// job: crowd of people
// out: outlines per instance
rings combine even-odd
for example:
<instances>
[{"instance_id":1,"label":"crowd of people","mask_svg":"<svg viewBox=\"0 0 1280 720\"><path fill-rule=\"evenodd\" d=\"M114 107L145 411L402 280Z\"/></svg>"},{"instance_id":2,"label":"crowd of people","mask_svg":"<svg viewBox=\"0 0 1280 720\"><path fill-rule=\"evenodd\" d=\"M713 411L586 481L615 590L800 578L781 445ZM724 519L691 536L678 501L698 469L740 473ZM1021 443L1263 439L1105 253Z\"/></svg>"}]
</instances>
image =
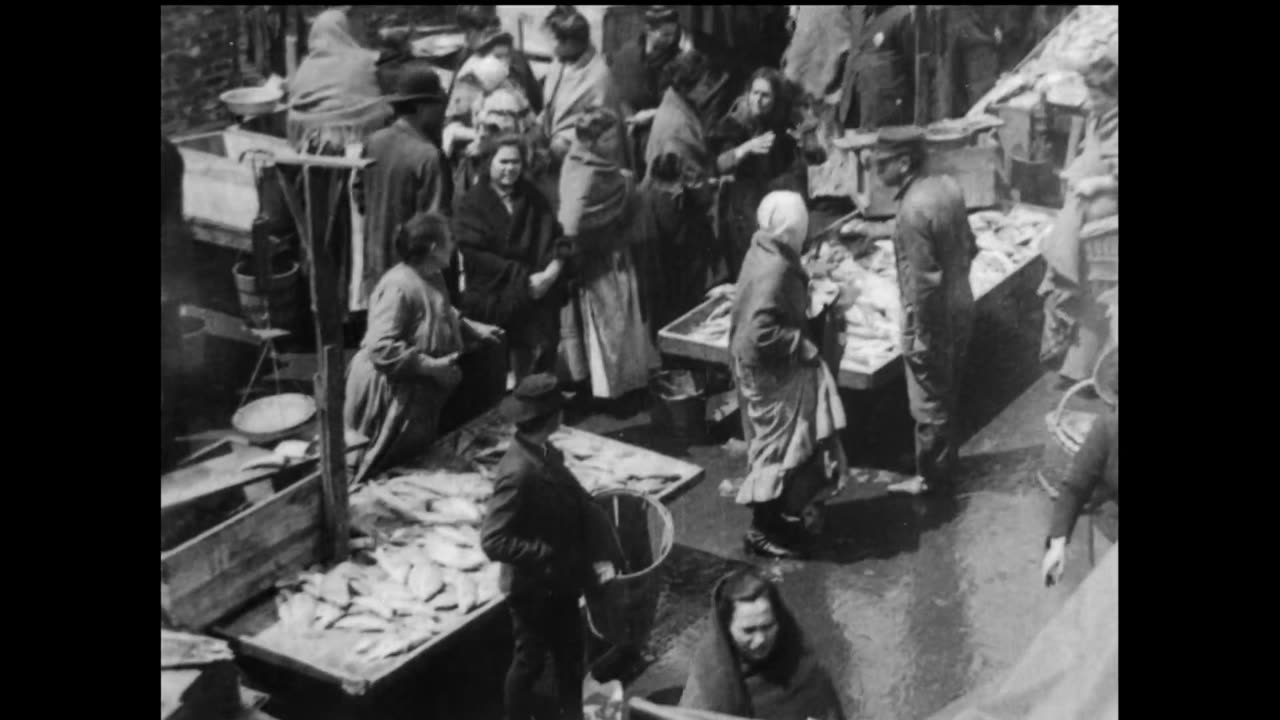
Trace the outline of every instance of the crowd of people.
<instances>
[{"instance_id":1,"label":"crowd of people","mask_svg":"<svg viewBox=\"0 0 1280 720\"><path fill-rule=\"evenodd\" d=\"M327 9L313 21L306 56L289 86L288 139L300 152L344 156L353 146L374 163L343 194L335 230L353 241L336 243L344 305L364 334L346 377L345 424L370 439L353 468L356 482L415 458L436 437L442 409L462 379L458 358L482 345L506 342L514 390L502 407L518 433L500 469L482 537L485 553L504 564L503 589L510 594L516 652L504 691L508 717L528 717L531 689L548 652L555 656L563 716L581 716L581 634L576 599L619 571L608 553L607 526L548 439L559 425L566 396L615 399L646 387L660 364L655 333L721 285L733 284L729 347L748 448L748 469L736 499L753 510L746 551L767 557L804 558L822 529L823 502L844 483L848 466L839 437L847 421L833 374L809 334L809 279L800 259L809 237L808 166L820 160L805 137L798 92L770 60L754 62L745 47L770 44L767 34L692 6L650 6L645 31L609 59L593 44L587 19L572 6L556 6L544 23L554 41L555 61L540 84L491 6L462 6L457 13L468 47L449 88L431 66L394 47L380 54L360 46L342 9ZM915 434L915 476L893 489L914 494L944 489L954 480L959 443L958 392L975 311L969 269L978 251L960 188L950 177L925 175L924 131L911 125L912 23L908 6L867 6L861 39L846 56L842 113L855 126L879 129L873 169L899 200L894 245L903 310L902 347ZM713 631L699 651L681 705L742 716L843 719L833 682L812 657L776 586L752 571L739 571L719 582L713 594ZM1078 380L1098 354L1099 304L1079 273L1079 227L1106 214L1118 191L1118 58L1106 58L1085 73L1094 110L1080 157L1070 162L1071 198L1048 251L1046 354L1068 356L1063 375ZM1073 522L1093 488L1103 483L1118 495L1118 413L1100 420L1085 443L1054 519L1043 564L1047 583L1060 577Z\"/></svg>"}]
</instances>

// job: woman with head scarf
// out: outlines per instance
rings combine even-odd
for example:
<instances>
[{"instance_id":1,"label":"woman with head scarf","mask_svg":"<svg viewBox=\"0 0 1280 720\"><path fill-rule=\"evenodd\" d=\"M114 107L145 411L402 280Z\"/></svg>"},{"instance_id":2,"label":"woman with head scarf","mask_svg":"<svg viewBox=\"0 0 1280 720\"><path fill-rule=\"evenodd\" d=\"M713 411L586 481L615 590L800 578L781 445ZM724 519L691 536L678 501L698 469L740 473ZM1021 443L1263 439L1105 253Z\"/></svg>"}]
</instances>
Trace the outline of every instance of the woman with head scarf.
<instances>
[{"instance_id":1,"label":"woman with head scarf","mask_svg":"<svg viewBox=\"0 0 1280 720\"><path fill-rule=\"evenodd\" d=\"M347 145L363 142L368 135L390 123L393 113L382 97L377 75L377 53L363 48L352 35L347 15L337 8L321 12L313 21L308 39L309 53L288 85L290 99L287 121L289 141L301 152L321 152L328 148L340 154Z\"/></svg>"},{"instance_id":2,"label":"woman with head scarf","mask_svg":"<svg viewBox=\"0 0 1280 720\"><path fill-rule=\"evenodd\" d=\"M679 707L721 713L744 718L768 718L772 720L843 720L844 712L830 676L807 646L802 631L782 599L777 587L753 568L737 570L717 582L712 595L711 631L696 650L693 664Z\"/></svg>"},{"instance_id":3,"label":"woman with head scarf","mask_svg":"<svg viewBox=\"0 0 1280 720\"><path fill-rule=\"evenodd\" d=\"M724 190L726 243L730 253L730 276L736 277L756 227L755 214L763 197L773 190L791 190L807 197L808 169L798 143L793 136L791 96L783 75L776 69L765 67L755 72L746 92L712 131L711 147L719 152L716 165L719 172L732 175L733 182Z\"/></svg>"},{"instance_id":4,"label":"woman with head scarf","mask_svg":"<svg viewBox=\"0 0 1280 720\"><path fill-rule=\"evenodd\" d=\"M1084 251L1084 239L1118 234L1118 39L1106 53L1089 64L1082 73L1089 92L1090 113L1079 155L1071 160L1062 174L1068 185L1068 197L1053 229L1046 237L1041 250L1049 267L1040 291L1045 298L1046 318L1040 358L1047 362L1061 360L1060 375L1065 387L1092 375L1098 358L1108 341L1108 327L1104 309L1095 296L1096 282L1103 281L1118 287L1118 267L1090 266Z\"/></svg>"},{"instance_id":5,"label":"woman with head scarf","mask_svg":"<svg viewBox=\"0 0 1280 720\"><path fill-rule=\"evenodd\" d=\"M421 454L436 437L443 406L462 378L457 362L465 342L496 339L493 330L462 319L451 305L442 271L449 265L457 248L447 218L433 211L416 214L400 228L395 245L402 262L386 272L371 295L367 330L348 371L344 409L344 426L371 439L369 445L361 452L351 481L359 482L398 463L409 461Z\"/></svg>"},{"instance_id":6,"label":"woman with head scarf","mask_svg":"<svg viewBox=\"0 0 1280 720\"><path fill-rule=\"evenodd\" d=\"M808 231L808 215L802 196L790 191L776 191L765 197L758 211L759 226L743 264L731 312L730 343L732 369L741 397L744 431L748 444L748 473L737 494L737 503L752 506L752 525L743 542L748 551L767 556L798 557L821 528L821 504L844 476L846 465L839 434L846 424L838 389L818 347L807 335L810 310L809 279L799 260Z\"/></svg>"},{"instance_id":7,"label":"woman with head scarf","mask_svg":"<svg viewBox=\"0 0 1280 720\"><path fill-rule=\"evenodd\" d=\"M594 397L615 399L630 391L647 387L650 371L660 366L660 358L650 340L641 310L636 270L630 246L639 239L633 225L638 203L634 180L612 160L618 144L624 141L615 112L597 107L579 115L575 141L564 161L559 183L560 206L558 218L565 237L575 256L571 263L577 291L574 303L567 305L561 322L562 350L572 380L579 383L589 377Z\"/></svg>"}]
</instances>

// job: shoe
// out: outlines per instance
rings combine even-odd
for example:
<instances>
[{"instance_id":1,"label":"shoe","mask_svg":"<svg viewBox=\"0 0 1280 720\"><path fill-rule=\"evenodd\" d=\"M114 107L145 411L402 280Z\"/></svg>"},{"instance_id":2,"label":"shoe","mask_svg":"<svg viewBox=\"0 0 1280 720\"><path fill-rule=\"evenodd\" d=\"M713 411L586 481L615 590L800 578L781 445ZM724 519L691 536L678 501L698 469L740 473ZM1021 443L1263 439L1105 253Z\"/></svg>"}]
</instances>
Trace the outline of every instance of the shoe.
<instances>
[{"instance_id":1,"label":"shoe","mask_svg":"<svg viewBox=\"0 0 1280 720\"><path fill-rule=\"evenodd\" d=\"M788 547L761 534L749 533L743 537L744 550L749 554L779 559L801 559L805 554L799 549Z\"/></svg>"}]
</instances>

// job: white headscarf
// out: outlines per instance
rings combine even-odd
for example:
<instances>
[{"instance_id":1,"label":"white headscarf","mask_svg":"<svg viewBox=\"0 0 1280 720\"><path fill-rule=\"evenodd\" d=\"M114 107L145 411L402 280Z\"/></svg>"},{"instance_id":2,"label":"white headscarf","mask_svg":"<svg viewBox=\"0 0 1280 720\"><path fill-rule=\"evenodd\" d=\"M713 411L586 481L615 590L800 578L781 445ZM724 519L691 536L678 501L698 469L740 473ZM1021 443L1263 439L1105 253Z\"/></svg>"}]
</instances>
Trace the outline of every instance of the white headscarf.
<instances>
[{"instance_id":1,"label":"white headscarf","mask_svg":"<svg viewBox=\"0 0 1280 720\"><path fill-rule=\"evenodd\" d=\"M801 252L808 233L809 216L803 197L794 191L774 191L765 196L758 209L757 220L760 231L793 248L797 253Z\"/></svg>"}]
</instances>

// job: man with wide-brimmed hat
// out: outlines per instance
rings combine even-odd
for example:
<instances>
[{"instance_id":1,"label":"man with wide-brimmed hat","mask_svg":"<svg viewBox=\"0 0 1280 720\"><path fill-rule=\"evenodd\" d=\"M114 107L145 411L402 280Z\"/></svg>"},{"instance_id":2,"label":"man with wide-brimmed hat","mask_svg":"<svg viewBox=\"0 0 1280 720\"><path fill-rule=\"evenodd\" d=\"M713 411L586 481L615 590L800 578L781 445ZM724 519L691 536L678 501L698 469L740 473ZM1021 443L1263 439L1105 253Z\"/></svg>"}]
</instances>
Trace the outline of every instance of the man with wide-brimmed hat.
<instances>
[{"instance_id":1,"label":"man with wide-brimmed hat","mask_svg":"<svg viewBox=\"0 0 1280 720\"><path fill-rule=\"evenodd\" d=\"M374 160L375 164L365 170L360 179L364 196L365 234L363 266L358 268L361 279L361 298L366 305L368 297L383 274L395 264L394 238L398 227L418 212L438 211L448 215L452 200L452 179L442 160L439 144L445 97L438 74L424 62L414 62L403 66L397 80L396 93L384 97L395 111L396 119L391 125L373 133L364 150L364 157Z\"/></svg>"},{"instance_id":2,"label":"man with wide-brimmed hat","mask_svg":"<svg viewBox=\"0 0 1280 720\"><path fill-rule=\"evenodd\" d=\"M961 187L949 176L923 176L924 131L916 126L882 127L873 156L878 175L885 186L898 189L896 197L900 204L893 238L902 306L902 353L905 361L910 410L915 422L915 477L890 489L916 494L951 480L961 439L958 412L958 393L973 322L974 300L970 283L970 267L977 250Z\"/></svg>"},{"instance_id":3,"label":"man with wide-brimmed hat","mask_svg":"<svg viewBox=\"0 0 1280 720\"><path fill-rule=\"evenodd\" d=\"M543 670L547 653L553 655L557 679L557 702L560 718L581 718L584 639L578 602L584 592L615 577L619 558L607 516L566 467L563 454L548 441L561 424L563 397L554 375L536 374L523 379L501 405L502 416L517 427L515 435L496 472L494 491L482 530L481 547L490 559L502 562L500 586L508 595L515 647L504 690L505 715L511 720L527 720L531 717L532 689Z\"/></svg>"}]
</instances>

